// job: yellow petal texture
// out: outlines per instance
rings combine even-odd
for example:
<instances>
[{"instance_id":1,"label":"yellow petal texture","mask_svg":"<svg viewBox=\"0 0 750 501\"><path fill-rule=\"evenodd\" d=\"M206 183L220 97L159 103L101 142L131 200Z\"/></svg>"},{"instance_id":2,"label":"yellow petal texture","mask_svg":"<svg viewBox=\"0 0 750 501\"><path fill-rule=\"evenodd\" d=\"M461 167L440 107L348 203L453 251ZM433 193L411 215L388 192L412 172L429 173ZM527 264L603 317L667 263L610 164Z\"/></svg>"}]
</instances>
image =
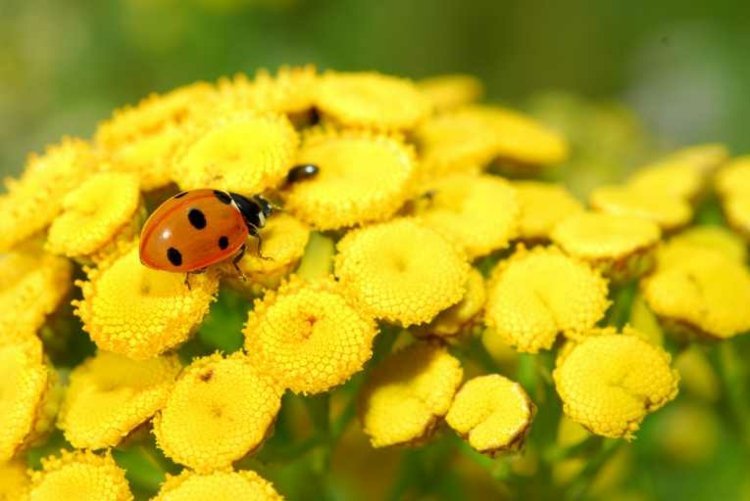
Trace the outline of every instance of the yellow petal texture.
<instances>
[{"instance_id":1,"label":"yellow petal texture","mask_svg":"<svg viewBox=\"0 0 750 501\"><path fill-rule=\"evenodd\" d=\"M60 457L51 456L42 460L43 469L32 473L32 487L29 501L87 500L108 501L131 501L133 497L125 477L125 472L114 461L109 454L101 456L88 451L80 451L70 452L63 450Z\"/></svg>"},{"instance_id":2,"label":"yellow petal texture","mask_svg":"<svg viewBox=\"0 0 750 501\"><path fill-rule=\"evenodd\" d=\"M139 229L136 214L140 205L140 195L138 178L134 174L120 173L100 173L89 178L79 187L68 194L63 201L62 213L53 221L48 233L47 248L50 252L71 257L89 256L103 249L116 238L127 239L134 237Z\"/></svg>"},{"instance_id":3,"label":"yellow petal texture","mask_svg":"<svg viewBox=\"0 0 750 501\"><path fill-rule=\"evenodd\" d=\"M477 78L471 75L461 74L448 74L424 79L418 82L418 86L431 102L434 108L439 111L444 111L453 109L470 104L480 99L484 93L484 87L481 81Z\"/></svg>"},{"instance_id":4,"label":"yellow petal texture","mask_svg":"<svg viewBox=\"0 0 750 501\"><path fill-rule=\"evenodd\" d=\"M287 197L285 209L319 229L335 229L385 219L393 215L403 204L410 195L416 167L413 150L396 137L358 132L344 132L338 133L319 131L307 135L298 155L298 163L310 163L318 166L320 171L315 177L292 186Z\"/></svg>"},{"instance_id":5,"label":"yellow petal texture","mask_svg":"<svg viewBox=\"0 0 750 501\"><path fill-rule=\"evenodd\" d=\"M242 471L218 472L203 475L185 470L180 475L168 477L153 501L238 501L242 500L261 501L282 501L282 497L276 492L271 483L261 477L255 472L246 470Z\"/></svg>"},{"instance_id":6,"label":"yellow petal texture","mask_svg":"<svg viewBox=\"0 0 750 501\"><path fill-rule=\"evenodd\" d=\"M645 416L673 399L677 395L678 373L670 368L670 357L664 350L648 343L636 335L604 334L585 338L581 343L574 346L564 358L558 360L553 376L557 391L563 402L563 410L568 417L581 424L593 433L609 437L620 437L631 439Z\"/></svg>"},{"instance_id":7,"label":"yellow petal texture","mask_svg":"<svg viewBox=\"0 0 750 501\"><path fill-rule=\"evenodd\" d=\"M32 333L42 326L47 316L55 310L70 289L71 271L70 263L65 259L41 252L34 248L26 248L0 256L0 332L21 328Z\"/></svg>"},{"instance_id":8,"label":"yellow petal texture","mask_svg":"<svg viewBox=\"0 0 750 501\"><path fill-rule=\"evenodd\" d=\"M213 188L246 194L259 193L280 183L290 167L296 153L299 140L296 132L288 119L280 115L260 114L245 111L232 113L198 123L186 131L183 149L176 158L174 175L178 185L185 190L204 188Z\"/></svg>"},{"instance_id":9,"label":"yellow petal texture","mask_svg":"<svg viewBox=\"0 0 750 501\"><path fill-rule=\"evenodd\" d=\"M409 80L372 72L350 73L341 73L331 72L323 75L320 80L317 91L317 106L322 115L343 126L369 128L379 130L406 130L414 127L431 113L432 108L429 98L420 91L414 83Z\"/></svg>"},{"instance_id":10,"label":"yellow petal texture","mask_svg":"<svg viewBox=\"0 0 750 501\"><path fill-rule=\"evenodd\" d=\"M493 251L507 247L510 239L516 235L519 211L519 205L514 190L508 182L498 176L462 174L454 174L443 177L427 186L431 194L430 201L417 214L416 218L462 248L471 259L489 254Z\"/></svg>"},{"instance_id":11,"label":"yellow petal texture","mask_svg":"<svg viewBox=\"0 0 750 501\"><path fill-rule=\"evenodd\" d=\"M669 196L664 193L638 190L628 186L603 186L593 190L590 196L589 201L593 209L610 214L634 216L653 221L666 231L671 231L686 225L692 217L692 211L688 202L681 198Z\"/></svg>"},{"instance_id":12,"label":"yellow petal texture","mask_svg":"<svg viewBox=\"0 0 750 501\"><path fill-rule=\"evenodd\" d=\"M485 310L485 322L501 337L519 351L534 353L551 347L559 332L569 336L586 331L602 318L609 304L607 297L607 283L600 274L585 263L575 258L566 256L556 247L543 248L539 247L529 251L522 247L510 258L500 263L495 270L488 286L488 295Z\"/></svg>"},{"instance_id":13,"label":"yellow petal texture","mask_svg":"<svg viewBox=\"0 0 750 501\"><path fill-rule=\"evenodd\" d=\"M725 215L730 225L746 237L750 236L750 155L735 159L729 163L718 172L716 178L716 189L721 197Z\"/></svg>"},{"instance_id":14,"label":"yellow petal texture","mask_svg":"<svg viewBox=\"0 0 750 501\"><path fill-rule=\"evenodd\" d=\"M397 219L384 223L349 232L337 245L338 253L335 259L335 273L344 291L364 309L377 318L407 326L427 322L436 316L439 312L460 301L464 294L469 267L461 254L436 232L410 219Z\"/></svg>"},{"instance_id":15,"label":"yellow petal texture","mask_svg":"<svg viewBox=\"0 0 750 501\"><path fill-rule=\"evenodd\" d=\"M419 441L431 433L439 420L448 410L462 378L463 372L459 361L448 353L445 348L427 343L416 343L391 355L372 371L360 398L360 416L364 431L369 437L373 448Z\"/></svg>"},{"instance_id":16,"label":"yellow petal texture","mask_svg":"<svg viewBox=\"0 0 750 501\"><path fill-rule=\"evenodd\" d=\"M218 354L194 360L180 376L163 409L154 418L154 432L158 445L168 457L200 473L205 473L229 467L232 462L239 459L260 445L280 409L281 390L251 364L247 357L239 352L224 358Z\"/></svg>"},{"instance_id":17,"label":"yellow petal texture","mask_svg":"<svg viewBox=\"0 0 750 501\"><path fill-rule=\"evenodd\" d=\"M217 85L219 100L219 105L228 109L249 109L272 112L284 113L292 115L310 111L315 103L315 92L317 88L318 78L315 67L311 65L299 67L282 66L274 76L266 70L261 69L255 75L253 80L249 80L245 74L239 74L230 79L226 78L220 79Z\"/></svg>"},{"instance_id":18,"label":"yellow petal texture","mask_svg":"<svg viewBox=\"0 0 750 501\"><path fill-rule=\"evenodd\" d=\"M70 374L69 385L58 417L58 427L62 429L67 440L76 448L98 449L117 445L124 437L139 425L149 419L164 405L181 366L176 356L160 357L145 361L135 361L121 355L100 350L96 355L75 368Z\"/></svg>"},{"instance_id":19,"label":"yellow petal texture","mask_svg":"<svg viewBox=\"0 0 750 501\"><path fill-rule=\"evenodd\" d=\"M563 185L533 181L517 181L512 184L516 191L516 196L520 206L519 229L520 238L533 241L547 239L550 233L556 224L567 217L583 211L583 206Z\"/></svg>"},{"instance_id":20,"label":"yellow petal texture","mask_svg":"<svg viewBox=\"0 0 750 501\"><path fill-rule=\"evenodd\" d=\"M491 453L507 450L516 450L520 448L524 438L530 427L534 412L534 406L523 388L517 383L497 374L492 374L473 378L466 382L458 392L446 416L446 421L457 433L466 438L471 446L480 452Z\"/></svg>"},{"instance_id":21,"label":"yellow petal texture","mask_svg":"<svg viewBox=\"0 0 750 501\"><path fill-rule=\"evenodd\" d=\"M28 441L43 410L44 400L49 381L48 372L42 361L41 341L31 336L23 340L5 340L0 342L0 404L0 462L9 460Z\"/></svg>"},{"instance_id":22,"label":"yellow petal texture","mask_svg":"<svg viewBox=\"0 0 750 501\"><path fill-rule=\"evenodd\" d=\"M286 388L298 393L317 393L325 391L344 382L361 369L363 365L371 356L371 345L377 330L373 319L351 305L332 279L323 279L310 282L294 279L274 291L268 291L262 300L257 300L244 329L246 351L254 366Z\"/></svg>"},{"instance_id":23,"label":"yellow petal texture","mask_svg":"<svg viewBox=\"0 0 750 501\"><path fill-rule=\"evenodd\" d=\"M750 302L750 274L744 264L719 252L698 247L691 249L670 247L665 250L665 257L659 257L659 264L655 272L641 281L641 289L650 308L660 317L673 323L671 327L687 327L696 333L709 338L726 339L750 329L750 311L747 307Z\"/></svg>"},{"instance_id":24,"label":"yellow petal texture","mask_svg":"<svg viewBox=\"0 0 750 501\"><path fill-rule=\"evenodd\" d=\"M0 500L7 501L23 500L28 499L30 487L30 479L27 473L27 468L25 462L20 460L14 460L7 462L0 462Z\"/></svg>"},{"instance_id":25,"label":"yellow petal texture","mask_svg":"<svg viewBox=\"0 0 750 501\"><path fill-rule=\"evenodd\" d=\"M58 144L48 147L43 155L30 155L23 175L18 179L5 179L7 193L0 195L0 235L0 252L8 250L48 226L61 210L64 196L78 185L94 169L95 157L90 145L83 140L66 138Z\"/></svg>"},{"instance_id":26,"label":"yellow petal texture","mask_svg":"<svg viewBox=\"0 0 750 501\"><path fill-rule=\"evenodd\" d=\"M126 253L106 263L102 263L98 269L87 269L88 280L79 282L84 299L74 302L76 313L83 322L85 329L99 348L121 354L134 359L145 359L155 357L185 341L207 313L218 287L218 280L215 274L210 272L190 277L191 289L184 284L185 274L148 269L139 262L138 247L134 247Z\"/></svg>"},{"instance_id":27,"label":"yellow petal texture","mask_svg":"<svg viewBox=\"0 0 750 501\"><path fill-rule=\"evenodd\" d=\"M415 335L426 336L450 337L469 332L476 322L474 321L484 306L486 299L486 288L484 278L477 269L471 267L466 285L466 292L461 301L440 313L427 325L418 327L412 330Z\"/></svg>"}]
</instances>

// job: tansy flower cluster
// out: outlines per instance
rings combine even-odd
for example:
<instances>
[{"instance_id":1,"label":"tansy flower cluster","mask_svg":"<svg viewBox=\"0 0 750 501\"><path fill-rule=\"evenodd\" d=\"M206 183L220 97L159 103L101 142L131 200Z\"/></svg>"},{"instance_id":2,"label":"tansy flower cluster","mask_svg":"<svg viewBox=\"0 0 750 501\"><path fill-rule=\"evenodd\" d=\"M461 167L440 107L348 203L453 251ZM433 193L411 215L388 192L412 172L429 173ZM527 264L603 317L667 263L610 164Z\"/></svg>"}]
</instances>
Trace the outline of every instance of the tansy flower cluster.
<instances>
[{"instance_id":1,"label":"tansy flower cluster","mask_svg":"<svg viewBox=\"0 0 750 501\"><path fill-rule=\"evenodd\" d=\"M351 429L375 448L412 449L445 439L475 459L492 463L541 446L527 443L539 415L556 424L554 399L566 417L594 435L633 440L646 416L676 398L680 377L672 362L668 340L722 342L750 329L750 278L743 239L750 232L750 164L746 158L731 160L720 145L699 146L658 158L618 185L597 187L585 201L574 197L562 181L544 182L574 153L564 135L519 111L481 102L482 83L467 75L448 75L418 82L372 72L346 73L301 67L188 85L115 111L89 139L67 138L30 157L19 179L8 179L0 203L0 468L2 499L281 499L286 489L277 465L297 461L312 450L331 452ZM176 193L202 188L266 197L277 208L234 268L229 260L190 275L148 268L139 261L138 238L147 215ZM689 226L705 199L718 196L730 226ZM318 174L291 184L286 173L301 163L316 165Z\"/></svg>"}]
</instances>

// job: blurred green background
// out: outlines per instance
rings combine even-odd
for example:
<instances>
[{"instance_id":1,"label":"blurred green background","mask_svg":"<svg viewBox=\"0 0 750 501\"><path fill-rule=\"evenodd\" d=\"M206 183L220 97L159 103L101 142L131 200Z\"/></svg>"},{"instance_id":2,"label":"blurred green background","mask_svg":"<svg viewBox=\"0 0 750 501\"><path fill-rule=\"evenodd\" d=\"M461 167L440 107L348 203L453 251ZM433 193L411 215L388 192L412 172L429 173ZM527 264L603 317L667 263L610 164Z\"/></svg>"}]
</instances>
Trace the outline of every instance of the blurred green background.
<instances>
[{"instance_id":1,"label":"blurred green background","mask_svg":"<svg viewBox=\"0 0 750 501\"><path fill-rule=\"evenodd\" d=\"M627 2L580 0L562 2L459 0L1 0L0 11L0 169L3 174L18 172L28 151L37 151L63 134L90 135L98 121L108 116L114 107L133 102L152 91L164 91L192 81L283 64L314 63L320 67L347 70L373 69L417 78L448 72L468 72L483 78L490 98L523 107L529 98L550 90L569 92L591 100L621 100L633 109L648 129L672 145L711 141L726 142L734 153L750 150L746 124L750 111L750 2L742 0L658 1L639 0Z\"/></svg>"}]
</instances>

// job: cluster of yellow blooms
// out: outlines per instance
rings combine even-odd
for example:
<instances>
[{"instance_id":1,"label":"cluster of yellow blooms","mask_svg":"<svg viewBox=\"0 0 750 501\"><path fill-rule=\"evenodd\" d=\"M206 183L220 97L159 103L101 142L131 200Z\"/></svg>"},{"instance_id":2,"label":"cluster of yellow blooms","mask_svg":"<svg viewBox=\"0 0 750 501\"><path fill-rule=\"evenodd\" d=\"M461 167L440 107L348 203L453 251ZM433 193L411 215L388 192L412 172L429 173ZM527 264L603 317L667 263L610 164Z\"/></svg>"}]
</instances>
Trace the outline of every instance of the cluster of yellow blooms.
<instances>
[{"instance_id":1,"label":"cluster of yellow blooms","mask_svg":"<svg viewBox=\"0 0 750 501\"><path fill-rule=\"evenodd\" d=\"M680 151L640 170L621 185L596 188L586 208L561 185L525 179L567 159L569 146L562 135L513 110L478 103L482 86L470 76L448 76L418 82L372 73L322 73L305 66L187 86L116 111L89 140L67 139L30 158L21 178L6 181L7 193L0 197L0 408L0 489L8 498L125 500L134 497L124 474L109 451L145 427L152 432L162 453L185 469L163 483L155 499L281 499L270 482L236 464L259 449L271 433L286 391L307 395L330 392L367 367L358 402L360 422L373 447L421 444L445 424L477 451L491 455L521 448L538 408L520 384L499 373L473 375L459 353L471 338L526 354L555 349L557 359L552 378L566 415L596 435L631 439L646 415L676 397L679 377L659 336L638 324L620 329L603 326L614 288L637 279L645 305L670 331L721 340L750 329L750 281L743 241L726 229L703 227L686 230L698 201L716 188L733 229L750 236L750 160L729 160L722 146L702 146ZM180 189L213 188L245 194L267 193L285 207L262 231L265 260L251 250L238 264L250 280L241 283L229 266L219 265L184 284L184 275L144 268L137 255L137 238L147 212ZM235 288L247 298L241 350L184 360L174 352L199 329L221 288ZM56 369L45 349L56 333L49 320L72 301L75 313L98 350L71 370ZM24 453L56 426L73 449L46 457L39 470L25 472ZM291 166L307 163L319 166L318 176L287 187L283 181ZM373 344L385 329L398 330L397 349L373 361Z\"/></svg>"}]
</instances>

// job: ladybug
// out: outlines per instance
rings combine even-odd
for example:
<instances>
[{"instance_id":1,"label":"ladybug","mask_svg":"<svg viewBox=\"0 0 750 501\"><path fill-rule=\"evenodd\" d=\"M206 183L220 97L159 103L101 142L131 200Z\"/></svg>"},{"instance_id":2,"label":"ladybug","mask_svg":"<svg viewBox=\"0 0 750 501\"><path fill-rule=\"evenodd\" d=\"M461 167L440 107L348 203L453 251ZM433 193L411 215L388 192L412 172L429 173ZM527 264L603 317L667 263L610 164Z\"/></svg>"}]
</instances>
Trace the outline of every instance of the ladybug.
<instances>
[{"instance_id":1,"label":"ladybug","mask_svg":"<svg viewBox=\"0 0 750 501\"><path fill-rule=\"evenodd\" d=\"M259 239L258 251L260 255L261 242L259 232L274 209L271 203L260 195L245 197L236 193L207 189L198 189L178 193L159 206L144 224L140 239L140 260L145 266L159 270L188 273L199 273L209 266L232 258L232 263L242 276L237 264L244 254L248 235Z\"/></svg>"}]
</instances>

